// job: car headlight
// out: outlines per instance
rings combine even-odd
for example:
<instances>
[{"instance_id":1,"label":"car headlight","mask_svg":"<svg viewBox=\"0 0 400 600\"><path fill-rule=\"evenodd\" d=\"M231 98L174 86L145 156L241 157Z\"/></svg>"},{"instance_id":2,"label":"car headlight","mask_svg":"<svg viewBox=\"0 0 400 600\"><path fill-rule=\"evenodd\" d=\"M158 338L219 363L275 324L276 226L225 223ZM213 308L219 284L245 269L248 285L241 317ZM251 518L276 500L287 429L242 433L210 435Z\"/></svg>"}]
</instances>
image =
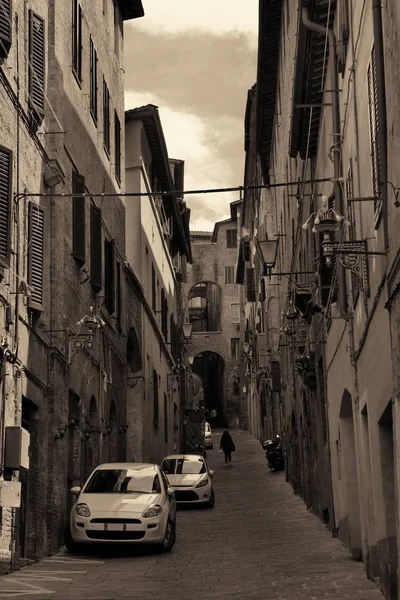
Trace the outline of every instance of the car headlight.
<instances>
[{"instance_id":1,"label":"car headlight","mask_svg":"<svg viewBox=\"0 0 400 600\"><path fill-rule=\"evenodd\" d=\"M196 488L200 488L205 486L209 483L208 479L205 479L203 480L196 485Z\"/></svg>"},{"instance_id":2,"label":"car headlight","mask_svg":"<svg viewBox=\"0 0 400 600\"><path fill-rule=\"evenodd\" d=\"M85 503L81 503L76 506L75 511L79 516L84 517L88 517L91 515L89 507Z\"/></svg>"},{"instance_id":3,"label":"car headlight","mask_svg":"<svg viewBox=\"0 0 400 600\"><path fill-rule=\"evenodd\" d=\"M152 505L144 510L142 514L143 519L144 518L149 518L157 516L161 514L162 512L162 507L159 505Z\"/></svg>"}]
</instances>

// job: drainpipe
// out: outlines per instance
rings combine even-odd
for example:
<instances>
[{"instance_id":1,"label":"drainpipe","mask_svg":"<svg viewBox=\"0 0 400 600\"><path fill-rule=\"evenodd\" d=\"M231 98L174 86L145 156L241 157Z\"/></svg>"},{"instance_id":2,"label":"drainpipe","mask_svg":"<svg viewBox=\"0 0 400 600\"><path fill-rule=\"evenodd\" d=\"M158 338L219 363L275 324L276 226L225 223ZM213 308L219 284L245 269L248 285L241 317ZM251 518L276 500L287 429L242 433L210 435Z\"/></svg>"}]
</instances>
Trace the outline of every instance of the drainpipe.
<instances>
[{"instance_id":1,"label":"drainpipe","mask_svg":"<svg viewBox=\"0 0 400 600\"><path fill-rule=\"evenodd\" d=\"M387 158L387 126L386 103L385 80L384 55L383 27L382 22L382 11L381 0L373 0L373 22L374 42L376 66L377 86L377 99L379 127L379 147L382 185L381 190L384 243L385 251L389 250L388 220L388 202L387 179L388 175Z\"/></svg>"},{"instance_id":2,"label":"drainpipe","mask_svg":"<svg viewBox=\"0 0 400 600\"><path fill-rule=\"evenodd\" d=\"M308 7L302 7L302 22L308 29L322 35L328 35L329 43L330 56L333 62L331 70L332 110L332 126L334 149L334 185L335 199L338 212L343 215L344 213L344 205L342 189L342 171L341 150L340 146L341 140L340 112L339 105L339 88L337 62L336 47L336 34L330 29L311 21ZM338 264L339 307L341 316L347 318L347 305L345 272L342 266Z\"/></svg>"}]
</instances>

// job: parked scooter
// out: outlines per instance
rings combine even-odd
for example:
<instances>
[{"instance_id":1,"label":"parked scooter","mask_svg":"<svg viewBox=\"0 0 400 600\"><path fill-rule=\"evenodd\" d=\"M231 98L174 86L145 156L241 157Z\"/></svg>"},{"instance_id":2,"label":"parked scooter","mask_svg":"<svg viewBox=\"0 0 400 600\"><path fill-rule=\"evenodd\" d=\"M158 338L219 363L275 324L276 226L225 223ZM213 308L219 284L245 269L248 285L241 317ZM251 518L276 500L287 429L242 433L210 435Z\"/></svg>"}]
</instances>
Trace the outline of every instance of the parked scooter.
<instances>
[{"instance_id":1,"label":"parked scooter","mask_svg":"<svg viewBox=\"0 0 400 600\"><path fill-rule=\"evenodd\" d=\"M281 441L280 435L276 435L273 439L267 440L263 442L262 446L266 453L266 458L268 462L268 466L271 470L276 471L284 470L285 466L284 453Z\"/></svg>"}]
</instances>

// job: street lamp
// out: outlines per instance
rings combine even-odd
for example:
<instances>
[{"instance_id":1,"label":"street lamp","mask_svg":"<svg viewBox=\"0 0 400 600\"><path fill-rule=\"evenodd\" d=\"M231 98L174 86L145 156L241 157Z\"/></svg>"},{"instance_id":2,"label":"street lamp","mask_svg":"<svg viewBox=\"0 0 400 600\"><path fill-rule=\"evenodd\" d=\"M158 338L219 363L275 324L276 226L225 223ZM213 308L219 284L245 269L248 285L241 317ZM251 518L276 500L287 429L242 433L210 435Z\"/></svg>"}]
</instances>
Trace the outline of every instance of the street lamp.
<instances>
[{"instance_id":1,"label":"street lamp","mask_svg":"<svg viewBox=\"0 0 400 600\"><path fill-rule=\"evenodd\" d=\"M192 332L193 324L189 322L187 323L183 323L182 326L182 331L186 342L187 342L191 339L192 335Z\"/></svg>"},{"instance_id":2,"label":"street lamp","mask_svg":"<svg viewBox=\"0 0 400 600\"><path fill-rule=\"evenodd\" d=\"M190 366L191 365L192 367L194 360L194 358L191 354L188 358L188 362Z\"/></svg>"},{"instance_id":3,"label":"street lamp","mask_svg":"<svg viewBox=\"0 0 400 600\"><path fill-rule=\"evenodd\" d=\"M275 267L278 251L279 241L279 237L272 240L262 240L257 239L257 249L263 266L266 272Z\"/></svg>"}]
</instances>

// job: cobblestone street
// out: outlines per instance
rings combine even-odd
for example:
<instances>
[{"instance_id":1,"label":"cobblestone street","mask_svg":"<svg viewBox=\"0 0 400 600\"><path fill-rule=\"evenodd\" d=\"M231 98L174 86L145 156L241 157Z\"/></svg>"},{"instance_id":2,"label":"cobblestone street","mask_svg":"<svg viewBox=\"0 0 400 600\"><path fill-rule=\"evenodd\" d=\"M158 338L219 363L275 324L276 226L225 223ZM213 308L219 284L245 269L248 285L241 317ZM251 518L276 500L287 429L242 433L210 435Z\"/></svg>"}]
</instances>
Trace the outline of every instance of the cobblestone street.
<instances>
[{"instance_id":1,"label":"cobblestone street","mask_svg":"<svg viewBox=\"0 0 400 600\"><path fill-rule=\"evenodd\" d=\"M366 578L362 564L353 561L337 539L333 539L322 523L306 510L302 500L294 495L282 473L269 474L261 445L247 434L238 432L234 436L237 449L232 467L226 468L218 451L220 437L215 434L214 449L208 453L208 460L215 473L216 507L212 510L180 510L178 514L177 542L169 556L141 551L113 556L109 553L92 553L82 557L74 557L64 552L0 579L0 598L41 598L62 600L135 598L142 599L168 598L172 600L210 599L216 598L273 600L305 599L310 600L379 599L383 597L373 583Z\"/></svg>"}]
</instances>

